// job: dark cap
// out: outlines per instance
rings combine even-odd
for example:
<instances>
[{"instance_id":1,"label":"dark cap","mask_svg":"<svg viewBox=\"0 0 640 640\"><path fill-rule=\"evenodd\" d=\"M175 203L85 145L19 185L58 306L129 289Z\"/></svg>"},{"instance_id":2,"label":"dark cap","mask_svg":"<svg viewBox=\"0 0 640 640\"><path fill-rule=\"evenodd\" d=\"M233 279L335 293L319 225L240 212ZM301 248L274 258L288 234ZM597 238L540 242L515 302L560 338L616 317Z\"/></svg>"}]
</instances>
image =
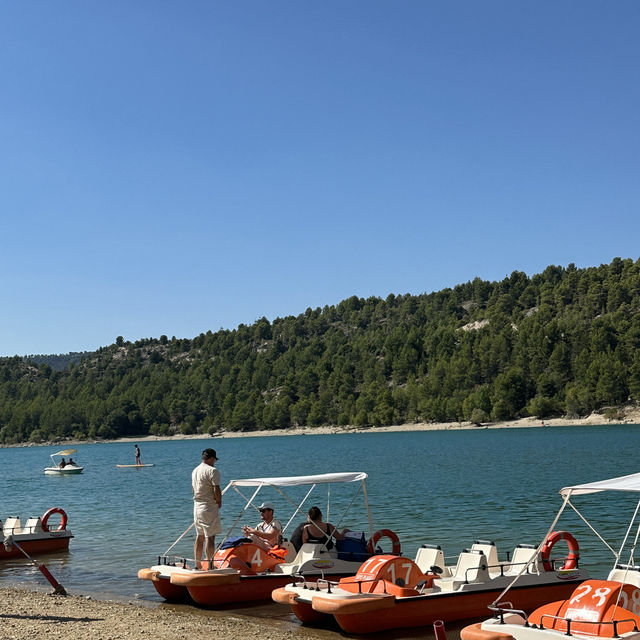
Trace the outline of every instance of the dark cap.
<instances>
[{"instance_id":1,"label":"dark cap","mask_svg":"<svg viewBox=\"0 0 640 640\"><path fill-rule=\"evenodd\" d=\"M206 448L202 453L202 460L206 460L210 458L214 458L218 459L215 450L211 448Z\"/></svg>"}]
</instances>

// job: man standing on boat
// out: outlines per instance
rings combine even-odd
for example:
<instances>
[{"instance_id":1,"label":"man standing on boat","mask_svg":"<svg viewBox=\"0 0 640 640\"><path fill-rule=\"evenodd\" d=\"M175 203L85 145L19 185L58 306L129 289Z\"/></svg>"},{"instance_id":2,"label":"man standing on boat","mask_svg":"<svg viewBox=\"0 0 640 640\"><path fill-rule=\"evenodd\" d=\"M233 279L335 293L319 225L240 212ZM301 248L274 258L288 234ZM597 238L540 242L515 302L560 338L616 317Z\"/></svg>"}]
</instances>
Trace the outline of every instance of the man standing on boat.
<instances>
[{"instance_id":1,"label":"man standing on boat","mask_svg":"<svg viewBox=\"0 0 640 640\"><path fill-rule=\"evenodd\" d=\"M247 526L243 527L244 535L251 538L254 543L268 551L274 546L280 544L282 533L282 526L280 522L274 518L274 505L270 502L263 502L258 508L260 512L262 520L254 529Z\"/></svg>"},{"instance_id":2,"label":"man standing on boat","mask_svg":"<svg viewBox=\"0 0 640 640\"><path fill-rule=\"evenodd\" d=\"M138 445L136 443L135 448L135 464L137 465L141 465L141 455L140 450Z\"/></svg>"},{"instance_id":3,"label":"man standing on boat","mask_svg":"<svg viewBox=\"0 0 640 640\"><path fill-rule=\"evenodd\" d=\"M212 560L215 552L215 535L222 532L219 510L221 506L222 497L220 487L220 474L215 465L217 459L216 450L207 447L202 454L202 462L192 471L192 485L194 504L194 523L196 530L196 539L194 545L194 555L197 569L201 567L203 547L206 559Z\"/></svg>"}]
</instances>

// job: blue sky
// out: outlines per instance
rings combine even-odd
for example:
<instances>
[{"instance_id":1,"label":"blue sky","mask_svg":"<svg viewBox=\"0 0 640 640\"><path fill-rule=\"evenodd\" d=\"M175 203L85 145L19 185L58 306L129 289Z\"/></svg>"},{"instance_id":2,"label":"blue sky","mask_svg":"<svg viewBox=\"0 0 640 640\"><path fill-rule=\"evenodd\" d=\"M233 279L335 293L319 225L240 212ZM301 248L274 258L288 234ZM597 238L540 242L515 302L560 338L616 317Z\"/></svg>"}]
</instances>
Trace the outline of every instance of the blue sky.
<instances>
[{"instance_id":1,"label":"blue sky","mask_svg":"<svg viewBox=\"0 0 640 640\"><path fill-rule=\"evenodd\" d=\"M489 0L405 0L241 1L87 0L0 0L0 239L0 356L91 350L113 343L119 334L128 340L164 335L191 338L203 332L299 313L347 298L435 291L474 279L500 280L516 269L532 275L552 264L586 267L640 256L640 3L635 1Z\"/></svg>"}]
</instances>

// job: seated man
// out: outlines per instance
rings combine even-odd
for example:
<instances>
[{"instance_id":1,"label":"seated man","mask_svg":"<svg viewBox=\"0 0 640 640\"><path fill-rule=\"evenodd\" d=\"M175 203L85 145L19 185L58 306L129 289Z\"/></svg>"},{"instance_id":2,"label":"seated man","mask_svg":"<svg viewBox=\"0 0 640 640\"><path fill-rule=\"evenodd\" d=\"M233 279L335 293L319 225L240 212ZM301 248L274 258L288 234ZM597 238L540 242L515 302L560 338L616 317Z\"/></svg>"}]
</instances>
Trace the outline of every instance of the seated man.
<instances>
[{"instance_id":1,"label":"seated man","mask_svg":"<svg viewBox=\"0 0 640 640\"><path fill-rule=\"evenodd\" d=\"M59 468L65 468L66 464L67 464L64 458L62 458L59 464Z\"/></svg>"},{"instance_id":2,"label":"seated man","mask_svg":"<svg viewBox=\"0 0 640 640\"><path fill-rule=\"evenodd\" d=\"M267 551L281 542L282 526L280 522L274 518L274 505L270 502L264 502L258 508L261 514L262 521L254 528L243 526L243 532L246 537L251 538L252 542L256 544Z\"/></svg>"}]
</instances>

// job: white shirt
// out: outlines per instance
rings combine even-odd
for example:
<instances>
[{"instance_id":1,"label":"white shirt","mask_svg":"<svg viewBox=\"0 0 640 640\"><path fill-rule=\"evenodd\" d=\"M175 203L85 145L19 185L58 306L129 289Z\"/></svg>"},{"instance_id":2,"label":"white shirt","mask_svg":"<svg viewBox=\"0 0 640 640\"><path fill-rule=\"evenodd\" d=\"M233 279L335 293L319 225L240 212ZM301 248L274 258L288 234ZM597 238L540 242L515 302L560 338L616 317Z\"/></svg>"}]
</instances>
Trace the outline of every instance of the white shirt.
<instances>
[{"instance_id":1,"label":"white shirt","mask_svg":"<svg viewBox=\"0 0 640 640\"><path fill-rule=\"evenodd\" d=\"M216 504L214 494L214 487L220 485L220 473L218 469L203 462L195 468L192 473L192 485L194 501Z\"/></svg>"}]
</instances>

